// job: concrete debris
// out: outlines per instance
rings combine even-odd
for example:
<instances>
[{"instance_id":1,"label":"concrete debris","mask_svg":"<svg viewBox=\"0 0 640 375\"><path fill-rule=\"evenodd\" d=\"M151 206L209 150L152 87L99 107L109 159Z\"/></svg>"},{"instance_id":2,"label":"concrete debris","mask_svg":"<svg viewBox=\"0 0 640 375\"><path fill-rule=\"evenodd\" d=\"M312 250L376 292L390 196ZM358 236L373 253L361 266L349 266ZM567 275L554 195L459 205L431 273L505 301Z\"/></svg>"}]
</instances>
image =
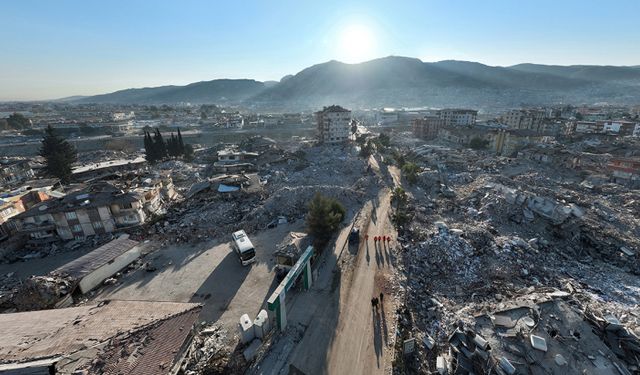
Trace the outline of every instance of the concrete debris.
<instances>
[{"instance_id":1,"label":"concrete debris","mask_svg":"<svg viewBox=\"0 0 640 375\"><path fill-rule=\"evenodd\" d=\"M20 311L26 311L46 309L55 307L71 293L73 285L71 281L62 277L46 276L34 276L25 280L22 285L15 294L12 303Z\"/></svg>"}]
</instances>

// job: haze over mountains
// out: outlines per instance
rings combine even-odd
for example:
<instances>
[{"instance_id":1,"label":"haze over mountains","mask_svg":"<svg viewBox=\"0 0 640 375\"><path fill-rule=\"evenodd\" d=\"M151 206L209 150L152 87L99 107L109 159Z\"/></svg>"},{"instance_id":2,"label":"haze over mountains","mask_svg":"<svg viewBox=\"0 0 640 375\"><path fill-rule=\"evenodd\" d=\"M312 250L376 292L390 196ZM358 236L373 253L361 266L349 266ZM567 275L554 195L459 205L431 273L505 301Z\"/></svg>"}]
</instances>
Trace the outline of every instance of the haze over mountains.
<instances>
[{"instance_id":1,"label":"haze over mountains","mask_svg":"<svg viewBox=\"0 0 640 375\"><path fill-rule=\"evenodd\" d=\"M414 58L390 56L358 64L346 64L334 60L309 67L294 75L288 75L279 82L262 82L246 79L221 79L195 83L184 86L165 86L152 88L128 89L106 94L80 98L70 101L80 103L124 103L157 104L193 103L240 104L257 108L276 110L298 110L313 109L326 105L337 103L354 108L371 108L385 106L466 106L478 108L504 108L513 106L558 103L584 103L605 102L627 104L640 102L640 66L627 67L609 66L556 66L532 64L523 64L507 67L493 67L474 62L458 61L445 61L426 63Z\"/></svg>"}]
</instances>

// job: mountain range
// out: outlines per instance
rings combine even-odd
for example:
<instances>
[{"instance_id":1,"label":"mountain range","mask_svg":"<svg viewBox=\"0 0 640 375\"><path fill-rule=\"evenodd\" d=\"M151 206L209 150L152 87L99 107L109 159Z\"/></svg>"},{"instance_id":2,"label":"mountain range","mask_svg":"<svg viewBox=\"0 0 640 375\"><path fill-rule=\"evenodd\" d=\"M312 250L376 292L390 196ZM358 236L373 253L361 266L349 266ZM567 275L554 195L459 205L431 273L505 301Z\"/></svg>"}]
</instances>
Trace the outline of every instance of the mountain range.
<instances>
[{"instance_id":1,"label":"mountain range","mask_svg":"<svg viewBox=\"0 0 640 375\"><path fill-rule=\"evenodd\" d=\"M424 62L415 58L391 56L356 64L350 64L334 61L318 64L305 69L294 75L288 75L279 81L262 82L246 79L221 79L194 83L184 86L168 86L122 90L111 93L68 100L77 103L173 104L178 103L238 105L269 110L308 110L335 103L354 108L399 107L430 106L434 107L455 106L490 109L527 105L562 103L576 104L602 102L621 104L636 104L640 102L640 66L605 66L585 65L563 66L532 64L522 64L506 67L490 66L475 62L457 61Z\"/></svg>"}]
</instances>

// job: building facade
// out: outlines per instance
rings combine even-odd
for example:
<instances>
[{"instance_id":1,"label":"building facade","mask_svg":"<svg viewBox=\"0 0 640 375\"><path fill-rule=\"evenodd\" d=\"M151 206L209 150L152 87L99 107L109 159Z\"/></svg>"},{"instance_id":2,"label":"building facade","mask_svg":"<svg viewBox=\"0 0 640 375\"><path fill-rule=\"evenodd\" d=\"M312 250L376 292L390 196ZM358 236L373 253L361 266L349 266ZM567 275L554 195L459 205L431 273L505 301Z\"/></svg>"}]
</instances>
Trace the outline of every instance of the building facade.
<instances>
[{"instance_id":1,"label":"building facade","mask_svg":"<svg viewBox=\"0 0 640 375\"><path fill-rule=\"evenodd\" d=\"M323 110L315 113L315 117L318 131L318 138L321 143L327 143L331 144L342 143L348 141L351 131L351 111L337 105L333 105L328 107L324 107Z\"/></svg>"},{"instance_id":2,"label":"building facade","mask_svg":"<svg viewBox=\"0 0 640 375\"><path fill-rule=\"evenodd\" d=\"M421 119L416 119L412 121L412 130L415 137L427 140L434 139L438 136L438 132L445 125L445 120L437 116L426 116Z\"/></svg>"},{"instance_id":3,"label":"building facade","mask_svg":"<svg viewBox=\"0 0 640 375\"><path fill-rule=\"evenodd\" d=\"M17 230L29 236L31 245L45 244L59 240L83 239L90 236L112 232L118 229L140 225L146 221L151 215L158 213L161 207L161 187L156 187L143 191L124 192L108 184L104 183L92 187L87 190L70 194L58 199L52 199L39 203L28 210L16 216L12 220Z\"/></svg>"},{"instance_id":4,"label":"building facade","mask_svg":"<svg viewBox=\"0 0 640 375\"><path fill-rule=\"evenodd\" d=\"M437 112L440 119L444 120L444 126L471 126L475 125L478 111L474 110L466 109L444 109Z\"/></svg>"},{"instance_id":5,"label":"building facade","mask_svg":"<svg viewBox=\"0 0 640 375\"><path fill-rule=\"evenodd\" d=\"M35 175L28 160L2 160L0 163L0 186L5 187L16 186L18 183L32 179Z\"/></svg>"},{"instance_id":6,"label":"building facade","mask_svg":"<svg viewBox=\"0 0 640 375\"><path fill-rule=\"evenodd\" d=\"M543 123L545 116L545 112L541 110L531 109L516 109L508 112L502 116L502 122L512 129L527 129L537 131L542 131Z\"/></svg>"}]
</instances>

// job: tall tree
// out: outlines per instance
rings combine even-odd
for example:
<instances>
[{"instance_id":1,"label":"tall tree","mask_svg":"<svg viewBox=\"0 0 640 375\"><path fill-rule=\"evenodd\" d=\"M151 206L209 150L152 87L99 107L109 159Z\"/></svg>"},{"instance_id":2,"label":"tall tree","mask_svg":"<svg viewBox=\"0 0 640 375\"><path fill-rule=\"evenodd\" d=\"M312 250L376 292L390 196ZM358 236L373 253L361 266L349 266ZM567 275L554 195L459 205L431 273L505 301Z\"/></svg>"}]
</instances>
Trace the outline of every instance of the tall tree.
<instances>
[{"instance_id":1,"label":"tall tree","mask_svg":"<svg viewBox=\"0 0 640 375\"><path fill-rule=\"evenodd\" d=\"M155 151L153 141L149 132L145 130L144 135L145 157L148 162L153 163L157 160L155 155Z\"/></svg>"},{"instance_id":2,"label":"tall tree","mask_svg":"<svg viewBox=\"0 0 640 375\"><path fill-rule=\"evenodd\" d=\"M57 135L53 128L49 125L46 129L40 150L40 154L46 161L45 170L47 174L58 178L64 183L69 183L72 176L72 171L71 166L77 159L77 153L75 147L63 138Z\"/></svg>"},{"instance_id":3,"label":"tall tree","mask_svg":"<svg viewBox=\"0 0 640 375\"><path fill-rule=\"evenodd\" d=\"M166 145L162 136L158 128L156 128L155 133L153 140L155 153L157 159L155 160L161 160L167 157L167 150Z\"/></svg>"},{"instance_id":4,"label":"tall tree","mask_svg":"<svg viewBox=\"0 0 640 375\"><path fill-rule=\"evenodd\" d=\"M179 154L181 155L185 155L185 147L181 134L179 127L177 130L178 138L178 142Z\"/></svg>"}]
</instances>

